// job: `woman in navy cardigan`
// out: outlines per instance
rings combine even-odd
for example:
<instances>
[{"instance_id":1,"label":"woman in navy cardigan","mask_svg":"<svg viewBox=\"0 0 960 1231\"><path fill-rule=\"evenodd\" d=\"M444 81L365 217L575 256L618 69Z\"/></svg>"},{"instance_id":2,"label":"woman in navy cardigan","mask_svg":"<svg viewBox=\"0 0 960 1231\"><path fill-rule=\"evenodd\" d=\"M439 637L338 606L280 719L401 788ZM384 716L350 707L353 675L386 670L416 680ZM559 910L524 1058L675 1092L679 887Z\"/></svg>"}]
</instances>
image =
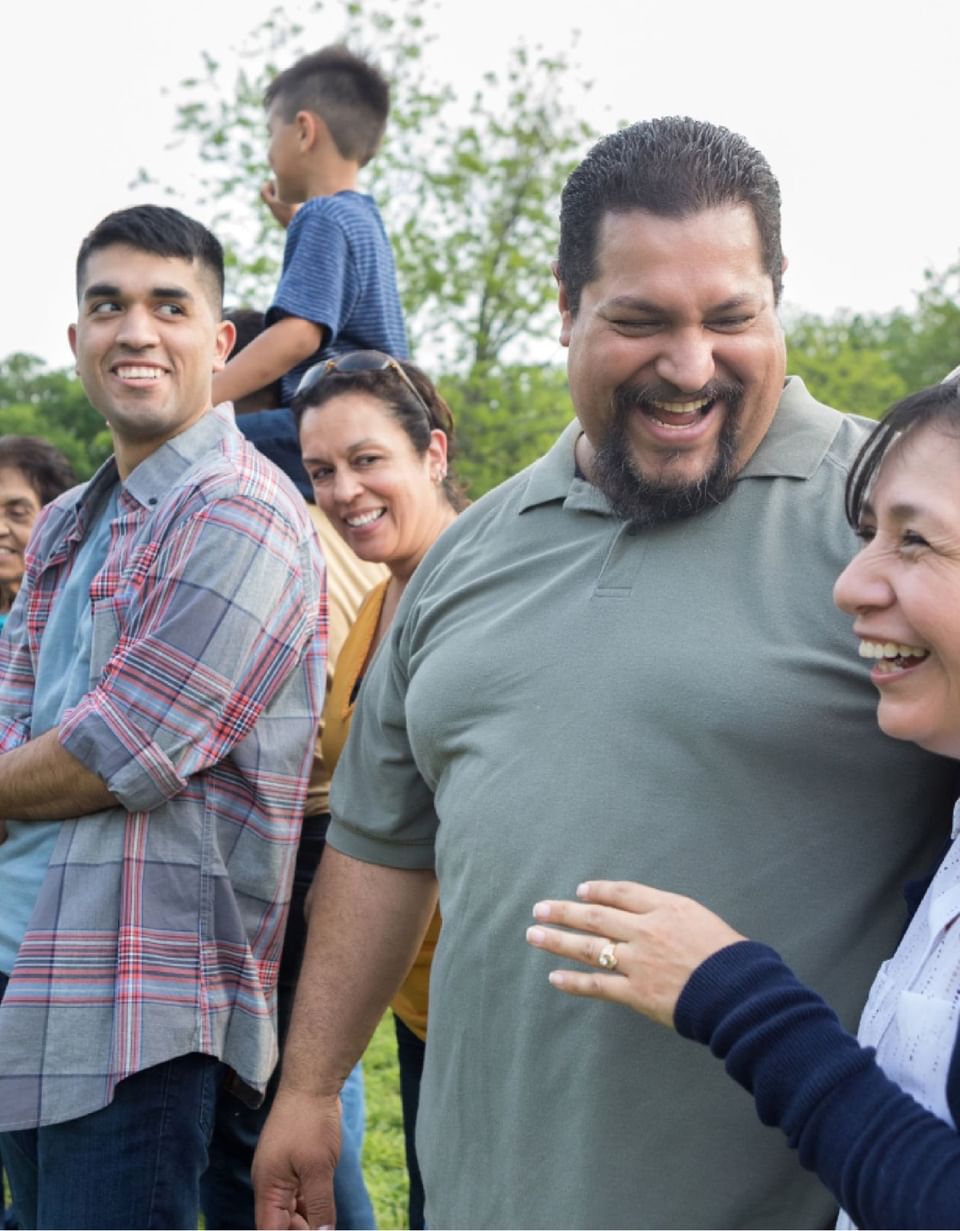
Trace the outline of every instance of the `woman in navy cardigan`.
<instances>
[{"instance_id":1,"label":"woman in navy cardigan","mask_svg":"<svg viewBox=\"0 0 960 1231\"><path fill-rule=\"evenodd\" d=\"M538 902L529 943L594 967L590 973L554 970L549 981L562 992L623 1003L703 1044L725 1061L728 1073L753 1095L762 1122L781 1127L805 1167L816 1172L842 1205L839 1227L960 1227L960 842L952 841L935 874L913 895L911 920L896 953L878 972L855 1039L818 995L800 982L770 947L745 938L703 906L687 898L628 882L593 881L577 888L578 902ZM850 616L879 694L878 722L886 734L960 760L960 385L944 383L899 402L869 437L848 479L847 514L864 545L835 585L835 600ZM960 829L959 804L952 835Z\"/></svg>"}]
</instances>

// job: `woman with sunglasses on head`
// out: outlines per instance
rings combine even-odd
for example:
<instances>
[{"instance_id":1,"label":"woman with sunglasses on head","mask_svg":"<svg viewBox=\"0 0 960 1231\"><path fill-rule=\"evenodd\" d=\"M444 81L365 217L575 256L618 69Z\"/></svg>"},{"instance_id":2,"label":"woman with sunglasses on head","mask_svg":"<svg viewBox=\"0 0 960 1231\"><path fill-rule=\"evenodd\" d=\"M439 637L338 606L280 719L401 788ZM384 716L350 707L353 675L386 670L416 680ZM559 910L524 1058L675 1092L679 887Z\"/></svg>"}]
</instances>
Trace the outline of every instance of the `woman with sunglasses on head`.
<instances>
[{"instance_id":1,"label":"woman with sunglasses on head","mask_svg":"<svg viewBox=\"0 0 960 1231\"><path fill-rule=\"evenodd\" d=\"M323 717L322 751L325 764L333 771L348 734L359 686L379 645L384 640L407 582L431 546L467 503L449 471L454 449L452 413L427 377L416 366L375 351L358 351L324 362L307 373L293 402L304 465L318 504L357 557L386 564L391 576L370 591L340 653ZM392 1003L396 1019L407 1163L410 1180L410 1227L423 1227L423 1195L414 1149L414 1132L427 1024L427 999L430 965L440 926L439 913L433 919L412 969Z\"/></svg>"}]
</instances>

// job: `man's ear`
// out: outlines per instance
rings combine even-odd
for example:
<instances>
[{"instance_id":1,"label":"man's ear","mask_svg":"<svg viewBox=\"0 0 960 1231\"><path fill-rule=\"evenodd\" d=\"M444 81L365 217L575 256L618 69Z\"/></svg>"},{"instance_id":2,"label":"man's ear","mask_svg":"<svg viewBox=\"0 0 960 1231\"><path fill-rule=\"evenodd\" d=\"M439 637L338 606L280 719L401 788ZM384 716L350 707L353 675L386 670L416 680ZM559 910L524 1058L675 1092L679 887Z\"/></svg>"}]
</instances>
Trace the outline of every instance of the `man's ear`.
<instances>
[{"instance_id":1,"label":"man's ear","mask_svg":"<svg viewBox=\"0 0 960 1231\"><path fill-rule=\"evenodd\" d=\"M560 344L565 347L569 345L573 322L573 314L570 307L569 297L565 286L559 274L558 262L554 261L551 265L551 270L558 286L558 307L561 317L561 326L559 338Z\"/></svg>"},{"instance_id":2,"label":"man's ear","mask_svg":"<svg viewBox=\"0 0 960 1231\"><path fill-rule=\"evenodd\" d=\"M212 372L218 372L223 370L232 351L236 340L236 328L233 322L224 320L218 324L215 346L214 357Z\"/></svg>"},{"instance_id":3,"label":"man's ear","mask_svg":"<svg viewBox=\"0 0 960 1231\"><path fill-rule=\"evenodd\" d=\"M77 328L76 324L70 324L68 327L68 341L72 352L75 358L77 357Z\"/></svg>"}]
</instances>

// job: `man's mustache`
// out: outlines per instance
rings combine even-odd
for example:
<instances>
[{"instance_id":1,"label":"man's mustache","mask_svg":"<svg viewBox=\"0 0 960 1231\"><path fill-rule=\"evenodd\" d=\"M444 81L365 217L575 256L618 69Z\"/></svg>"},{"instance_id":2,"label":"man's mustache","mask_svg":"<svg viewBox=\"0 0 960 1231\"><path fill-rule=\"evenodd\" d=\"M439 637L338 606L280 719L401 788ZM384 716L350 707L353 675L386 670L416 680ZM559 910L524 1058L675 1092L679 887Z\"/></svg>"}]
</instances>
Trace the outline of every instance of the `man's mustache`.
<instances>
[{"instance_id":1,"label":"man's mustache","mask_svg":"<svg viewBox=\"0 0 960 1231\"><path fill-rule=\"evenodd\" d=\"M614 405L617 410L637 408L655 402L677 402L684 403L703 400L722 400L732 404L738 404L743 395L743 386L739 382L729 381L711 381L699 390L693 391L681 390L665 382L656 382L637 385L622 385L614 391Z\"/></svg>"}]
</instances>

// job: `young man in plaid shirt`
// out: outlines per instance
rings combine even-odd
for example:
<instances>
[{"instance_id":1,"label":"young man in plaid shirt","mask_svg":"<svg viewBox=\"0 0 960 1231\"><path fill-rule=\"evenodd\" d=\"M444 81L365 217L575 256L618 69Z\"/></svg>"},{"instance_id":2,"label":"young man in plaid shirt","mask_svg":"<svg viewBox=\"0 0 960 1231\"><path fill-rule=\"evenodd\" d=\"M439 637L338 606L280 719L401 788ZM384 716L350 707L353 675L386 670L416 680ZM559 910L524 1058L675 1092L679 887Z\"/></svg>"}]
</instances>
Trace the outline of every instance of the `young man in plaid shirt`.
<instances>
[{"instance_id":1,"label":"young man in plaid shirt","mask_svg":"<svg viewBox=\"0 0 960 1231\"><path fill-rule=\"evenodd\" d=\"M229 355L234 327L221 319L223 251L208 230L174 210L145 205L108 216L84 241L77 261L79 317L69 336L87 395L109 424L116 452L89 483L52 503L40 516L29 551L25 579L0 646L0 819L6 822L0 869L0 1145L21 1225L32 1227L196 1227L198 1178L204 1170L216 1089L225 1080L256 1102L275 1064L275 981L315 731L323 696L326 615L323 564L303 503L293 487L211 405L211 378Z\"/></svg>"}]
</instances>

